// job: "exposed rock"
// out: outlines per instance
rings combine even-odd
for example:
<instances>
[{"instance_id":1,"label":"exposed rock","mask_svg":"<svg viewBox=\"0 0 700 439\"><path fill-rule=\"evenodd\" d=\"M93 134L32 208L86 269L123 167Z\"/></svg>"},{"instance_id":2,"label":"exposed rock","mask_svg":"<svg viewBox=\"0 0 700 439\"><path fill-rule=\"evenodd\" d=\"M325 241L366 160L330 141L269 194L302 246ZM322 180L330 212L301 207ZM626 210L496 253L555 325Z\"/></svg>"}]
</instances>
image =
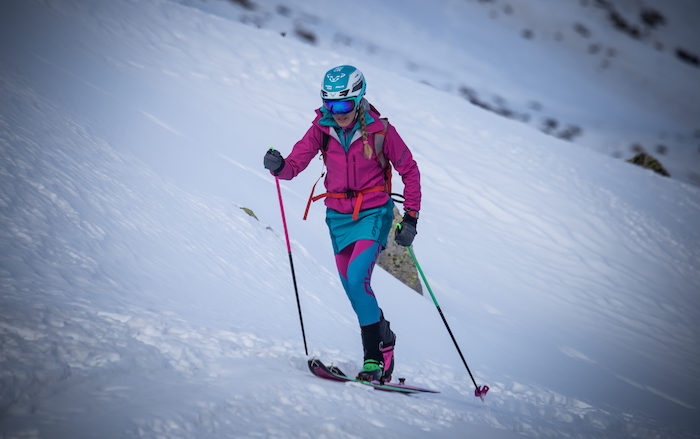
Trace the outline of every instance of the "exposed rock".
<instances>
[{"instance_id":1,"label":"exposed rock","mask_svg":"<svg viewBox=\"0 0 700 439\"><path fill-rule=\"evenodd\" d=\"M652 156L643 152L641 152L631 159L627 160L629 162L645 168L653 170L653 171L665 176L670 177L670 175L660 162Z\"/></svg>"},{"instance_id":2,"label":"exposed rock","mask_svg":"<svg viewBox=\"0 0 700 439\"><path fill-rule=\"evenodd\" d=\"M679 47L676 50L676 54L677 58L686 63L692 65L696 67L700 66L700 58L699 56L685 49Z\"/></svg>"},{"instance_id":3,"label":"exposed rock","mask_svg":"<svg viewBox=\"0 0 700 439\"><path fill-rule=\"evenodd\" d=\"M260 220L258 218L252 210L246 207L240 207L241 211L242 210L250 216L256 219L256 220Z\"/></svg>"}]
</instances>

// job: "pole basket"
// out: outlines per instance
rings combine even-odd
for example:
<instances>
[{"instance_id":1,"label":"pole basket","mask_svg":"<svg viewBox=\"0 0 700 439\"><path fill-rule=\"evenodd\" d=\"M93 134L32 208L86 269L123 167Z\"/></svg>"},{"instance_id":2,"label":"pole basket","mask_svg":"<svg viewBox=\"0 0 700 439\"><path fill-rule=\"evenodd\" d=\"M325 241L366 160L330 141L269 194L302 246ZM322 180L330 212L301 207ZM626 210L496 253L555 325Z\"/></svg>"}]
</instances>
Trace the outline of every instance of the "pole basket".
<instances>
[{"instance_id":1,"label":"pole basket","mask_svg":"<svg viewBox=\"0 0 700 439\"><path fill-rule=\"evenodd\" d=\"M482 385L484 386L478 386L475 390L475 397L479 397L482 401L484 401L484 397L490 389L487 385Z\"/></svg>"}]
</instances>

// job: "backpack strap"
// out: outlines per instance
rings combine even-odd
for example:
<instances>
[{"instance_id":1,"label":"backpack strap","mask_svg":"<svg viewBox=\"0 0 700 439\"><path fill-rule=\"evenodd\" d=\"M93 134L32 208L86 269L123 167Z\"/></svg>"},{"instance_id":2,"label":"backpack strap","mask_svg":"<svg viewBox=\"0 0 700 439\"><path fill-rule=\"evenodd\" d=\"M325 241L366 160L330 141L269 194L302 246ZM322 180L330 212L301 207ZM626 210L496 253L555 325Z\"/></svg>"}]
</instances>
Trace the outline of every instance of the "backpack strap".
<instances>
[{"instance_id":1,"label":"backpack strap","mask_svg":"<svg viewBox=\"0 0 700 439\"><path fill-rule=\"evenodd\" d=\"M311 203L317 201L317 197L314 197L315 188L318 183L325 175L325 169L327 154L328 144L330 139L330 135L327 132L323 131L322 132L321 153L324 167L320 176L314 184L311 191L304 213L303 220L307 220L308 213Z\"/></svg>"},{"instance_id":2,"label":"backpack strap","mask_svg":"<svg viewBox=\"0 0 700 439\"><path fill-rule=\"evenodd\" d=\"M392 187L391 183L392 173L392 167L390 162L389 162L384 154L383 149L384 142L388 129L389 122L387 118L380 118L381 121L384 127L383 130L375 133L374 142L374 146L378 164L380 165L384 172L385 184L385 190L390 196L392 195L391 191Z\"/></svg>"},{"instance_id":3,"label":"backpack strap","mask_svg":"<svg viewBox=\"0 0 700 439\"><path fill-rule=\"evenodd\" d=\"M382 118L380 119L384 126L383 130L375 133L374 144L375 151L379 165L384 169L387 165L388 161L383 153L383 146L384 142L387 132L389 122L387 118Z\"/></svg>"},{"instance_id":4,"label":"backpack strap","mask_svg":"<svg viewBox=\"0 0 700 439\"><path fill-rule=\"evenodd\" d=\"M322 132L322 140L321 151L324 164L325 166L326 161L326 157L330 136L327 132L323 131Z\"/></svg>"}]
</instances>

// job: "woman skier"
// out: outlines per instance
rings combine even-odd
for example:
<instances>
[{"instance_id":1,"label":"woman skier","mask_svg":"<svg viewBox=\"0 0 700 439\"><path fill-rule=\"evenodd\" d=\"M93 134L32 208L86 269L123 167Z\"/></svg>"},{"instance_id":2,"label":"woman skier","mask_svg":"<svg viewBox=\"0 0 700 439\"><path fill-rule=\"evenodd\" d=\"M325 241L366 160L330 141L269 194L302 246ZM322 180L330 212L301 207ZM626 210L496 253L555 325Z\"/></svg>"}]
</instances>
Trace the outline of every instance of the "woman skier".
<instances>
[{"instance_id":1,"label":"woman skier","mask_svg":"<svg viewBox=\"0 0 700 439\"><path fill-rule=\"evenodd\" d=\"M391 168L386 159L391 163L401 176L404 184L404 216L396 231L395 240L399 245L410 246L415 236L421 197L419 169L408 148L397 132L364 97L366 86L363 74L354 66L344 65L329 70L324 76L321 90L322 106L316 110L316 118L302 139L295 144L290 154L284 159L277 150L269 149L264 158L264 167L281 179L290 180L304 170L320 150L323 155L327 170L324 182L327 192L313 199L325 198L326 219L342 284L359 321L364 353L364 366L356 378L367 381L390 381L394 365L393 353L396 337L378 304L376 297L370 285L372 272L380 252L386 245L393 218L393 202L390 196Z\"/></svg>"}]
</instances>

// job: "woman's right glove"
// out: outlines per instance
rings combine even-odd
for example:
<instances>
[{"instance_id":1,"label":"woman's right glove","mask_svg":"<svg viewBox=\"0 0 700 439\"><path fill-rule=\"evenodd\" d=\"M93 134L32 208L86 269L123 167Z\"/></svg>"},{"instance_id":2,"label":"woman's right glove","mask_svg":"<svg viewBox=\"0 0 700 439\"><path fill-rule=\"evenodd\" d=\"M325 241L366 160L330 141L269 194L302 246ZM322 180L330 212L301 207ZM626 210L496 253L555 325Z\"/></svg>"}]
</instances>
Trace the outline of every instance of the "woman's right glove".
<instances>
[{"instance_id":1,"label":"woman's right glove","mask_svg":"<svg viewBox=\"0 0 700 439\"><path fill-rule=\"evenodd\" d=\"M407 247L411 245L417 233L417 217L412 215L412 211L407 211L404 215L401 223L397 225L395 235L395 242L399 245Z\"/></svg>"},{"instance_id":2,"label":"woman's right glove","mask_svg":"<svg viewBox=\"0 0 700 439\"><path fill-rule=\"evenodd\" d=\"M264 157L264 167L272 172L276 177L283 168L284 168L285 162L284 158L281 156L280 152L272 148L270 148L266 153Z\"/></svg>"}]
</instances>

